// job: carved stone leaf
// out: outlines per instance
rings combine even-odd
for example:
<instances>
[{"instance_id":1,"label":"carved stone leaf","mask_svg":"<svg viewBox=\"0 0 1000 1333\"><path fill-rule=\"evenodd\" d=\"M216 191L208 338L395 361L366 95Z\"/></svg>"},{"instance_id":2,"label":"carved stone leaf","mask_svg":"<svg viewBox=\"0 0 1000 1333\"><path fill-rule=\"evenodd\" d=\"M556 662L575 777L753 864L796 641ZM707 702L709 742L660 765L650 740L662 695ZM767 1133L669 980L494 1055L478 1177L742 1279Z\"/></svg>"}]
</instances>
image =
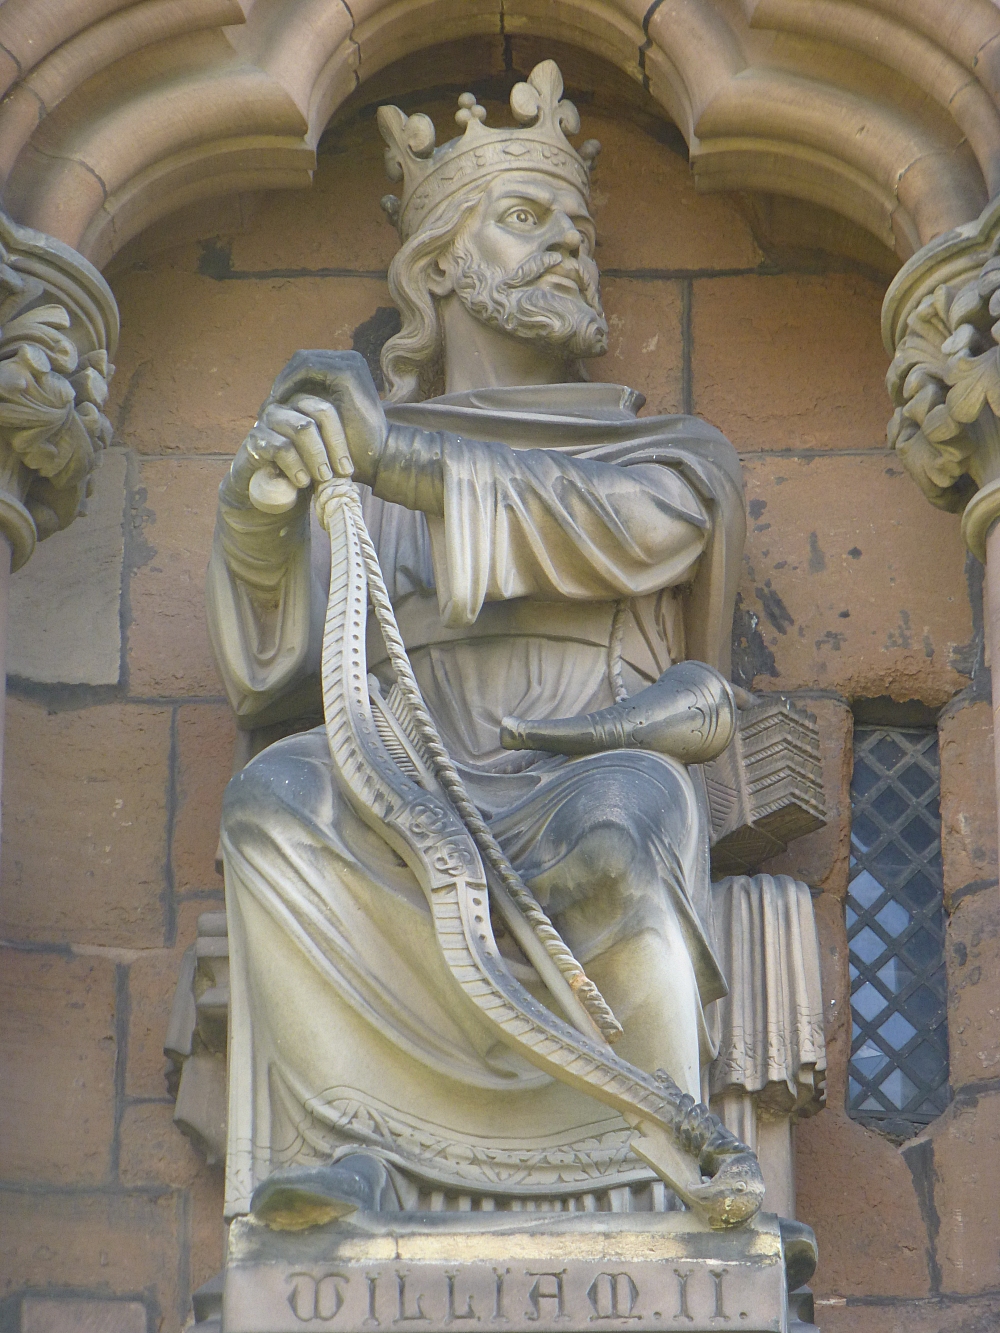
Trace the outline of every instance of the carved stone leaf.
<instances>
[{"instance_id":1,"label":"carved stone leaf","mask_svg":"<svg viewBox=\"0 0 1000 1333\"><path fill-rule=\"evenodd\" d=\"M949 412L956 421L970 423L976 420L987 402L995 413L1000 413L1000 348L995 347L980 356L971 357L964 353L951 357L948 362L947 377L952 386L946 399Z\"/></svg>"},{"instance_id":2,"label":"carved stone leaf","mask_svg":"<svg viewBox=\"0 0 1000 1333\"><path fill-rule=\"evenodd\" d=\"M0 357L11 348L32 343L44 349L52 364L52 368L62 375L72 374L78 367L78 354L72 339L59 331L69 327L69 317L63 306L49 305L34 309L10 321L0 329Z\"/></svg>"},{"instance_id":3,"label":"carved stone leaf","mask_svg":"<svg viewBox=\"0 0 1000 1333\"><path fill-rule=\"evenodd\" d=\"M962 426L953 419L946 403L941 403L928 411L921 425L924 434L928 440L935 444L941 444L952 439L961 433Z\"/></svg>"},{"instance_id":4,"label":"carved stone leaf","mask_svg":"<svg viewBox=\"0 0 1000 1333\"><path fill-rule=\"evenodd\" d=\"M944 389L936 380L932 380L910 399L903 411L906 416L923 426L925 419L930 410L944 403L945 393ZM907 386L913 378L912 374L907 381Z\"/></svg>"},{"instance_id":5,"label":"carved stone leaf","mask_svg":"<svg viewBox=\"0 0 1000 1333\"><path fill-rule=\"evenodd\" d=\"M968 492L958 486L965 471L965 460L956 465L954 457L944 457L937 447L930 444L921 431L917 430L908 437L899 441L895 447L904 468L932 505L950 512L961 512L968 498Z\"/></svg>"},{"instance_id":6,"label":"carved stone leaf","mask_svg":"<svg viewBox=\"0 0 1000 1333\"><path fill-rule=\"evenodd\" d=\"M953 329L957 328L962 324L972 321L981 312L984 302L976 283L969 283L959 290L948 311L948 322Z\"/></svg>"},{"instance_id":7,"label":"carved stone leaf","mask_svg":"<svg viewBox=\"0 0 1000 1333\"><path fill-rule=\"evenodd\" d=\"M960 326L942 343L941 348L946 357L951 357L964 352L977 352L982 350L978 332L972 324L967 323Z\"/></svg>"}]
</instances>

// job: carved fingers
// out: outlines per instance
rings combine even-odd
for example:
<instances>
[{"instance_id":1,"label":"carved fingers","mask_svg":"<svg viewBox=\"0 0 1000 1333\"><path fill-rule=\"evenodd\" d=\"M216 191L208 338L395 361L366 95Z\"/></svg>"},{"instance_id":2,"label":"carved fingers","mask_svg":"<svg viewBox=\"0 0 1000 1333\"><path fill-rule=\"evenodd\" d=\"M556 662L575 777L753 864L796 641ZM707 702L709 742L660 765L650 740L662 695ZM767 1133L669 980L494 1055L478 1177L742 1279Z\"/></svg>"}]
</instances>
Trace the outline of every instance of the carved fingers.
<instances>
[{"instance_id":1,"label":"carved fingers","mask_svg":"<svg viewBox=\"0 0 1000 1333\"><path fill-rule=\"evenodd\" d=\"M310 447L314 447L317 435L321 443L323 456L320 464L325 474L319 480L328 480L331 474L329 468L338 476L349 477L353 475L354 464L346 435L338 412L334 405L324 399L301 393L291 400L291 406L310 421L314 427L309 436Z\"/></svg>"},{"instance_id":2,"label":"carved fingers","mask_svg":"<svg viewBox=\"0 0 1000 1333\"><path fill-rule=\"evenodd\" d=\"M340 425L353 466L353 475L357 481L372 485L385 446L387 426L383 410L367 364L359 353L351 351L302 350L296 353L274 381L270 402L291 406L313 418L322 436L327 428L319 415L311 408L304 407L303 402L322 403L327 411L336 414L333 429ZM327 446L331 463L339 446L330 441Z\"/></svg>"},{"instance_id":3,"label":"carved fingers","mask_svg":"<svg viewBox=\"0 0 1000 1333\"><path fill-rule=\"evenodd\" d=\"M298 492L331 480L335 476L350 477L354 470L348 443L336 409L328 401L306 394L294 395L288 404L269 403L248 435L233 467L234 480L243 482L253 506L267 513L285 513L298 502Z\"/></svg>"}]
</instances>

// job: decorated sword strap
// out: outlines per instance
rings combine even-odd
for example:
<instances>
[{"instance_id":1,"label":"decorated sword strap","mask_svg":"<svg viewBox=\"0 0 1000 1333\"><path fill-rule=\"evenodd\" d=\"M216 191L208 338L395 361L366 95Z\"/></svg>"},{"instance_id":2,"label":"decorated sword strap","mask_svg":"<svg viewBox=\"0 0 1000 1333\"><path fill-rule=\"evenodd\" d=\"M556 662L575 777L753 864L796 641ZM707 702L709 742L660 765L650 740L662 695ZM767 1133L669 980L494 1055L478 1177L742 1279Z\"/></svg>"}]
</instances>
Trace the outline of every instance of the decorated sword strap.
<instances>
[{"instance_id":1,"label":"decorated sword strap","mask_svg":"<svg viewBox=\"0 0 1000 1333\"><path fill-rule=\"evenodd\" d=\"M607 1040L619 1030L615 1018L496 843L468 795L423 702L404 649L356 489L351 481L339 478L317 488L317 515L331 542L331 580L322 651L322 683L326 726L335 779L357 814L390 843L412 870L427 898L442 953L464 999L497 1028L504 1042L540 1069L616 1110L634 1129L631 1148L693 1209L717 1229L747 1222L761 1207L764 1189L756 1156L733 1136L706 1107L682 1092L665 1073L647 1074L615 1055ZM569 1019L565 1021L536 1000L511 974L496 945L490 919L490 896ZM369 597L397 677L385 698L367 673L365 643Z\"/></svg>"}]
</instances>

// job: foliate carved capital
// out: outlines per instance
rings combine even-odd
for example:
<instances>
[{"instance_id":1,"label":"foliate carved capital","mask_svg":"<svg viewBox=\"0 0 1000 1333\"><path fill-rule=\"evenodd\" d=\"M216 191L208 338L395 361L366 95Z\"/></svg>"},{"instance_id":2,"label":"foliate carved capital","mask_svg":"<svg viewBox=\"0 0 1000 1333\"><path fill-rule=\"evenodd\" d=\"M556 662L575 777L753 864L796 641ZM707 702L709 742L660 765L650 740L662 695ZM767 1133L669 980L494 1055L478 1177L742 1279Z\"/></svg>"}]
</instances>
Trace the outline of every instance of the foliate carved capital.
<instances>
[{"instance_id":1,"label":"foliate carved capital","mask_svg":"<svg viewBox=\"0 0 1000 1333\"><path fill-rule=\"evenodd\" d=\"M67 526L85 507L98 451L110 443L111 427L102 410L108 394L107 382L114 369L110 362L118 337L118 314L113 295L101 275L79 254L49 236L17 225L0 212L0 531L12 545L12 568L19 568L29 557L36 542Z\"/></svg>"},{"instance_id":2,"label":"foliate carved capital","mask_svg":"<svg viewBox=\"0 0 1000 1333\"><path fill-rule=\"evenodd\" d=\"M1000 514L1000 200L994 200L977 221L944 234L913 256L892 281L883 306L883 337L893 360L885 382L896 409L888 427L888 443L898 452L904 466L932 504L963 515L963 535L971 551L984 561L987 532Z\"/></svg>"}]
</instances>

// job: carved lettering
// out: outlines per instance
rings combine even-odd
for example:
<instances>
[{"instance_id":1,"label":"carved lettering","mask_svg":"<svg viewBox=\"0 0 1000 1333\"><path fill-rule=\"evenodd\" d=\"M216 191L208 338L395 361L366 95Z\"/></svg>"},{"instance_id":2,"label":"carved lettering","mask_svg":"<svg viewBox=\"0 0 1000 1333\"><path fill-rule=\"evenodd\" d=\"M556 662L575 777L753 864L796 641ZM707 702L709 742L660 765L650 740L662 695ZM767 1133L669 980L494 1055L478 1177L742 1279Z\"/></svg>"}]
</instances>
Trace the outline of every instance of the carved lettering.
<instances>
[{"instance_id":1,"label":"carved lettering","mask_svg":"<svg viewBox=\"0 0 1000 1333\"><path fill-rule=\"evenodd\" d=\"M532 1310L525 1311L524 1318L532 1322L539 1321L542 1317L540 1302L544 1300L552 1300L556 1302L554 1320L565 1319L571 1317L564 1311L564 1292L563 1279L566 1269L543 1272L526 1271L526 1275L536 1279L528 1293L528 1299L531 1303ZM542 1285L545 1279L552 1279L552 1289L545 1290Z\"/></svg>"},{"instance_id":2,"label":"carved lettering","mask_svg":"<svg viewBox=\"0 0 1000 1333\"><path fill-rule=\"evenodd\" d=\"M347 1274L336 1272L323 1274L318 1277L306 1271L291 1273L287 1280L294 1281L295 1285L287 1297L288 1303L296 1319L303 1323L315 1321L330 1322L336 1317L344 1303L344 1292L341 1283L346 1287L350 1279Z\"/></svg>"},{"instance_id":3,"label":"carved lettering","mask_svg":"<svg viewBox=\"0 0 1000 1333\"><path fill-rule=\"evenodd\" d=\"M505 1268L502 1272L495 1267L493 1271L495 1279L494 1308L492 1321L507 1321L507 1317L503 1311L503 1291L505 1278L510 1272L510 1268Z\"/></svg>"},{"instance_id":4,"label":"carved lettering","mask_svg":"<svg viewBox=\"0 0 1000 1333\"><path fill-rule=\"evenodd\" d=\"M396 1271L398 1294L398 1315L393 1321L394 1325L401 1322L429 1322L429 1317L424 1313L421 1303L424 1293L417 1293L415 1312L408 1313L406 1309L407 1302L406 1283L408 1273Z\"/></svg>"},{"instance_id":5,"label":"carved lettering","mask_svg":"<svg viewBox=\"0 0 1000 1333\"><path fill-rule=\"evenodd\" d=\"M678 1309L674 1319L686 1319L693 1322L693 1317L690 1312L688 1302L687 1286L691 1272L683 1273L678 1269L673 1269L678 1283Z\"/></svg>"},{"instance_id":6,"label":"carved lettering","mask_svg":"<svg viewBox=\"0 0 1000 1333\"><path fill-rule=\"evenodd\" d=\"M444 1323L450 1324L458 1320L466 1320L470 1319L478 1321L480 1316L476 1314L472 1305L471 1295L467 1298L465 1310L460 1313L456 1311L456 1293L455 1286L458 1273L445 1272L445 1277L447 1285L447 1308Z\"/></svg>"},{"instance_id":7,"label":"carved lettering","mask_svg":"<svg viewBox=\"0 0 1000 1333\"><path fill-rule=\"evenodd\" d=\"M642 1316L633 1312L639 1297L639 1291L631 1275L625 1271L616 1273L602 1272L596 1277L587 1292L587 1297L594 1311L589 1318L590 1322L611 1319L641 1319Z\"/></svg>"},{"instance_id":8,"label":"carved lettering","mask_svg":"<svg viewBox=\"0 0 1000 1333\"><path fill-rule=\"evenodd\" d=\"M724 1310L724 1292L723 1283L728 1270L709 1270L714 1286L714 1297L715 1307L711 1318L728 1321L730 1317Z\"/></svg>"},{"instance_id":9,"label":"carved lettering","mask_svg":"<svg viewBox=\"0 0 1000 1333\"><path fill-rule=\"evenodd\" d=\"M365 1277L367 1282L368 1310L367 1315L363 1322L364 1327L379 1327L380 1323L376 1311L377 1293L378 1273L366 1273Z\"/></svg>"}]
</instances>

